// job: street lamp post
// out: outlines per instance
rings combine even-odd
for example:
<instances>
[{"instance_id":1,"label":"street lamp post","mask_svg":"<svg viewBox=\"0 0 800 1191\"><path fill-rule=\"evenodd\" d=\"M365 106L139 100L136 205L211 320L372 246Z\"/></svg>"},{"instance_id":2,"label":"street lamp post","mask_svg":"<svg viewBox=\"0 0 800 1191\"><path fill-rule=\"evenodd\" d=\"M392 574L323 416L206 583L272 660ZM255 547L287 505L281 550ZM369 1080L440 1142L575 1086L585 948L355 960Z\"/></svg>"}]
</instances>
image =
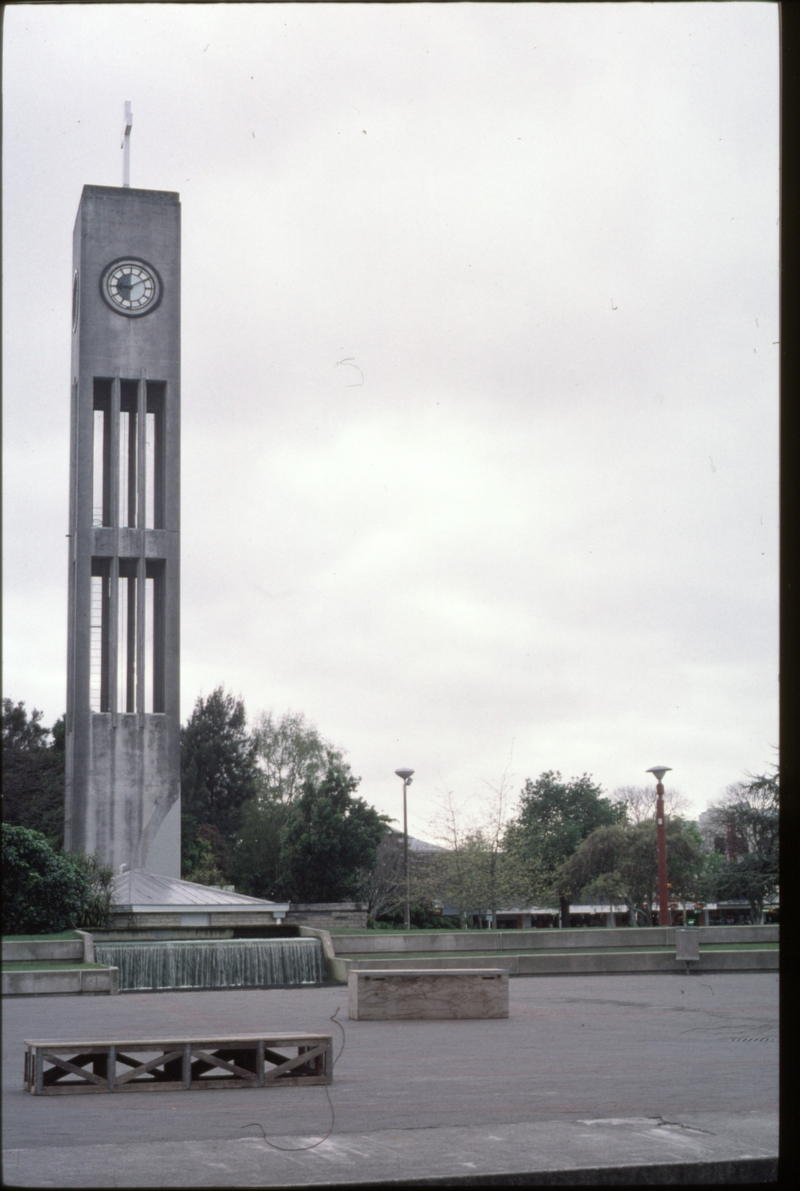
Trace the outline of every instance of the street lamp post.
<instances>
[{"instance_id":1,"label":"street lamp post","mask_svg":"<svg viewBox=\"0 0 800 1191\"><path fill-rule=\"evenodd\" d=\"M666 772L671 771L671 767L655 766L646 771L655 775L657 782L656 821L657 831L658 880L659 892L659 926L670 926L669 899L667 877L663 776Z\"/></svg>"},{"instance_id":2,"label":"street lamp post","mask_svg":"<svg viewBox=\"0 0 800 1191\"><path fill-rule=\"evenodd\" d=\"M403 814L404 848L405 895L404 914L404 927L405 931L410 931L410 882L408 852L407 803L407 787L411 783L414 770L409 768L402 768L395 771L396 775L401 777L403 784Z\"/></svg>"}]
</instances>

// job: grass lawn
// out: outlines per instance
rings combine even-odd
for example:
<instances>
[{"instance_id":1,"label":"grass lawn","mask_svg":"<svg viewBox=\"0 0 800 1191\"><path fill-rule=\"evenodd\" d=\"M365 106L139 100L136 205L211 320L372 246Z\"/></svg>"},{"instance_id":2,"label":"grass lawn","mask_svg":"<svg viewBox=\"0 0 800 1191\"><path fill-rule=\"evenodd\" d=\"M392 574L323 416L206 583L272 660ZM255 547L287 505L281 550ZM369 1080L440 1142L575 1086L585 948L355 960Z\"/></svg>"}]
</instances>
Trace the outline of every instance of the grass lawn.
<instances>
[{"instance_id":1,"label":"grass lawn","mask_svg":"<svg viewBox=\"0 0 800 1191\"><path fill-rule=\"evenodd\" d=\"M33 935L2 935L2 942L30 942L63 941L78 940L82 937L75 931L63 931L65 932Z\"/></svg>"},{"instance_id":2,"label":"grass lawn","mask_svg":"<svg viewBox=\"0 0 800 1191\"><path fill-rule=\"evenodd\" d=\"M462 931L456 928L413 928L409 931L405 931L401 928L382 929L370 928L324 927L332 935L367 935L371 937L378 937L382 936L395 937L400 935L417 936L427 936L433 934L487 934L486 930L478 930ZM504 933L501 931L494 931L495 934Z\"/></svg>"},{"instance_id":3,"label":"grass lawn","mask_svg":"<svg viewBox=\"0 0 800 1191\"><path fill-rule=\"evenodd\" d=\"M742 950L746 951L755 950L779 950L779 943L759 942L761 943L734 943L700 944L699 951L725 951Z\"/></svg>"},{"instance_id":4,"label":"grass lawn","mask_svg":"<svg viewBox=\"0 0 800 1191\"><path fill-rule=\"evenodd\" d=\"M352 955L337 952L337 958L348 958L358 961L413 959L441 960L442 958L499 960L512 955L534 956L547 955L608 954L655 953L672 949L642 946L618 949L610 948L588 948L528 949L515 952L511 949L505 949L493 951L421 952L360 953Z\"/></svg>"}]
</instances>

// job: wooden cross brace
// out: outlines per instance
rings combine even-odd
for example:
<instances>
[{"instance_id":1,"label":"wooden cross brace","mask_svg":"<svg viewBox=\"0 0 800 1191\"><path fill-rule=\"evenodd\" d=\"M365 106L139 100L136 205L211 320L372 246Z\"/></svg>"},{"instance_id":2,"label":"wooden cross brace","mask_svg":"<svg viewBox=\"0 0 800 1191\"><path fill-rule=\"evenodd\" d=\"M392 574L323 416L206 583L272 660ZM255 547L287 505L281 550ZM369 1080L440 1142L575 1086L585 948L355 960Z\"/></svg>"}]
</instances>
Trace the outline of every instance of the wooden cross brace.
<instances>
[{"instance_id":1,"label":"wooden cross brace","mask_svg":"<svg viewBox=\"0 0 800 1191\"><path fill-rule=\"evenodd\" d=\"M278 1052L265 1048L264 1055L265 1059L276 1065L269 1071L265 1071L265 1080L272 1083L298 1066L310 1064L311 1060L316 1060L325 1055L325 1045L318 1045L309 1049L300 1049L300 1053L295 1057L288 1059ZM321 1065L317 1060L314 1065L315 1073L319 1071Z\"/></svg>"}]
</instances>

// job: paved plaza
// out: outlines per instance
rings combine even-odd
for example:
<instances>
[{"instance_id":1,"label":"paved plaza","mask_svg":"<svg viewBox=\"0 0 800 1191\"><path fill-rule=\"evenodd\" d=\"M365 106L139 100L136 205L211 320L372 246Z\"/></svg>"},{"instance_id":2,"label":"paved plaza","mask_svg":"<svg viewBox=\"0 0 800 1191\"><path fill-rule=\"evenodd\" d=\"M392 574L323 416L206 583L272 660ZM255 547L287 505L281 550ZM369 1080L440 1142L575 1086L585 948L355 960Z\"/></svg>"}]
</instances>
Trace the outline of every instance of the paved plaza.
<instances>
[{"instance_id":1,"label":"paved plaza","mask_svg":"<svg viewBox=\"0 0 800 1191\"><path fill-rule=\"evenodd\" d=\"M777 1154L778 1062L778 973L699 976L638 975L517 978L511 981L509 1020L390 1022L348 1021L345 987L11 999L4 1004L3 1057L4 1183L27 1186L268 1186L460 1176L587 1170L625 1165L769 1158ZM22 1090L24 1038L146 1037L246 1032L250 1030L332 1032L337 1054L343 1037L329 1020L338 1008L347 1039L329 1091L335 1117L332 1136L314 1149L289 1154L264 1144L258 1122L271 1142L291 1148L311 1144L330 1129L331 1109L323 1087L33 1097Z\"/></svg>"}]
</instances>

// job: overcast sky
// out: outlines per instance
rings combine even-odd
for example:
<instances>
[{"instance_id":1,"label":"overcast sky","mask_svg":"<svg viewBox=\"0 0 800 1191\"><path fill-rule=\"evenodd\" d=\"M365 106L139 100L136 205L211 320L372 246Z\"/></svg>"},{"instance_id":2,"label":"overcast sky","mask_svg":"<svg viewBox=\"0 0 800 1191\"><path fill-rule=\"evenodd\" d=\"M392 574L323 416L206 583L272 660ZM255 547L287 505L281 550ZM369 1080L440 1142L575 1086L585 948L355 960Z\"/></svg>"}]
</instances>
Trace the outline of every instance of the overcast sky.
<instances>
[{"instance_id":1,"label":"overcast sky","mask_svg":"<svg viewBox=\"0 0 800 1191\"><path fill-rule=\"evenodd\" d=\"M4 694L42 709L49 724L65 709L72 228L83 184L121 185L122 103L133 102L132 186L181 192L183 225L182 714L220 683L244 698L248 713L300 711L346 753L368 801L394 816L402 812L397 766L414 767L409 829L426 837L438 790L474 798L509 766L514 790L546 769L592 774L605 789L650 782L643 771L662 762L696 813L748 770L762 771L777 759L778 129L778 9L772 3L771 4L45 5L6 8L4 32Z\"/></svg>"}]
</instances>

